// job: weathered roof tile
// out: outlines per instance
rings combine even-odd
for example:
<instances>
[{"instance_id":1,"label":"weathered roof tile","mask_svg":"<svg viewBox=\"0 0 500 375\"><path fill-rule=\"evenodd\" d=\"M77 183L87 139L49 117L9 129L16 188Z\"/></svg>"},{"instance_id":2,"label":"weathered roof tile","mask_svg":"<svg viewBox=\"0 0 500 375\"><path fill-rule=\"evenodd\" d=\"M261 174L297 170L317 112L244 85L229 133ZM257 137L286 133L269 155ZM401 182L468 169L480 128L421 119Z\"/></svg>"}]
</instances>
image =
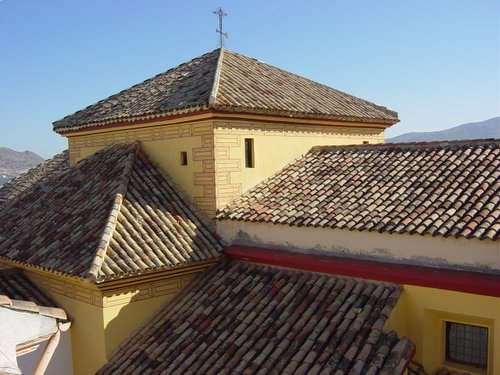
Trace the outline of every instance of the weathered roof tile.
<instances>
[{"instance_id":1,"label":"weathered roof tile","mask_svg":"<svg viewBox=\"0 0 500 375\"><path fill-rule=\"evenodd\" d=\"M53 301L35 285L31 282L21 270L0 265L0 306L6 307L11 309L34 313L55 318L61 320L67 320L66 312L62 309L57 307L57 304Z\"/></svg>"},{"instance_id":2,"label":"weathered roof tile","mask_svg":"<svg viewBox=\"0 0 500 375\"><path fill-rule=\"evenodd\" d=\"M269 373L334 373L338 370L362 374L370 368L375 369L374 373L400 374L413 354L414 345L407 338L399 339L394 333L384 334L381 329L401 292L401 287L390 284L272 267L231 260L223 262L198 278L133 336L123 343L111 357L109 363L100 370L99 374L119 374L132 367L139 373L151 372L174 373L211 373L218 374Z\"/></svg>"},{"instance_id":3,"label":"weathered roof tile","mask_svg":"<svg viewBox=\"0 0 500 375\"><path fill-rule=\"evenodd\" d=\"M249 191L219 212L217 216L218 220L233 220L267 222L279 224L314 226L395 233L448 236L497 240L499 235L500 143L497 139L459 142L317 147L273 176Z\"/></svg>"},{"instance_id":4,"label":"weathered roof tile","mask_svg":"<svg viewBox=\"0 0 500 375\"><path fill-rule=\"evenodd\" d=\"M43 179L47 179L60 173L69 168L68 153L65 151L61 153L31 169L25 173L8 182L0 187L0 209L6 201L11 200Z\"/></svg>"},{"instance_id":5,"label":"weathered roof tile","mask_svg":"<svg viewBox=\"0 0 500 375\"><path fill-rule=\"evenodd\" d=\"M54 130L60 132L124 121L130 121L147 118L210 109L278 114L294 117L306 117L358 121L371 121L392 124L398 121L397 113L386 108L296 75L240 54L223 49L218 49L167 71L62 119L54 123Z\"/></svg>"},{"instance_id":6,"label":"weathered roof tile","mask_svg":"<svg viewBox=\"0 0 500 375\"><path fill-rule=\"evenodd\" d=\"M206 261L222 256L222 245L209 228L204 217L185 200L168 179L134 144L120 144L104 149L72 166L63 168L60 172L36 183L17 197L7 202L0 211L0 257L14 261L82 278L92 278L96 281L174 267L192 262Z\"/></svg>"}]
</instances>

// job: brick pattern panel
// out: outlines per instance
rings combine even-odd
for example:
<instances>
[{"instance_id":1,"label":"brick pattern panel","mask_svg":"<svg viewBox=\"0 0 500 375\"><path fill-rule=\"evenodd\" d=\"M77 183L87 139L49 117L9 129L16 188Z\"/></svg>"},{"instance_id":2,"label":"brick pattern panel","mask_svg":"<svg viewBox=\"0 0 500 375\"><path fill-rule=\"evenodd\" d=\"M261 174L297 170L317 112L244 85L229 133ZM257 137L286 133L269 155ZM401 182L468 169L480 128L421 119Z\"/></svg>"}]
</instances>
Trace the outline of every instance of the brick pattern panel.
<instances>
[{"instance_id":1,"label":"brick pattern panel","mask_svg":"<svg viewBox=\"0 0 500 375\"><path fill-rule=\"evenodd\" d=\"M99 307L103 307L103 302L102 293L98 290L93 289L83 284L74 283L34 273L29 273L29 277L35 285L48 292L51 294L55 294L63 296Z\"/></svg>"}]
</instances>

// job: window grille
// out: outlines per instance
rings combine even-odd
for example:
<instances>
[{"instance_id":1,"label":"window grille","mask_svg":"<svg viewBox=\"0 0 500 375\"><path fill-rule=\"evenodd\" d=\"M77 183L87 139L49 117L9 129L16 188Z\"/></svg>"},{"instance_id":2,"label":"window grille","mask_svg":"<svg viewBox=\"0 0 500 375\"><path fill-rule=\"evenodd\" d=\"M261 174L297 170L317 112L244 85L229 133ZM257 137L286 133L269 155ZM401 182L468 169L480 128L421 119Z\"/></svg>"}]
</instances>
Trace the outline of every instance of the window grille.
<instances>
[{"instance_id":1,"label":"window grille","mask_svg":"<svg viewBox=\"0 0 500 375\"><path fill-rule=\"evenodd\" d=\"M488 328L477 326L452 322L446 322L446 360L484 369L487 368L488 338Z\"/></svg>"}]
</instances>

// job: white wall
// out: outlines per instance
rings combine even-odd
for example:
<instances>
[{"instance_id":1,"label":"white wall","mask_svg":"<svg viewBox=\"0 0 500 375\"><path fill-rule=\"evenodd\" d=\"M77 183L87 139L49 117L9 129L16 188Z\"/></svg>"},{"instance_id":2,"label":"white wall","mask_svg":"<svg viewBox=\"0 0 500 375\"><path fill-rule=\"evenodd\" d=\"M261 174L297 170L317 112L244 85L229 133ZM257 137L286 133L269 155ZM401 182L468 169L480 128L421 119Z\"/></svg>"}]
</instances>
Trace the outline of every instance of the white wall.
<instances>
[{"instance_id":1,"label":"white wall","mask_svg":"<svg viewBox=\"0 0 500 375\"><path fill-rule=\"evenodd\" d=\"M61 332L60 341L56 350L53 355L45 374L48 375L73 375L72 358L70 329L67 331ZM18 364L23 374L32 374L35 367L47 343L46 341L39 346L37 350L19 357L18 358Z\"/></svg>"}]
</instances>

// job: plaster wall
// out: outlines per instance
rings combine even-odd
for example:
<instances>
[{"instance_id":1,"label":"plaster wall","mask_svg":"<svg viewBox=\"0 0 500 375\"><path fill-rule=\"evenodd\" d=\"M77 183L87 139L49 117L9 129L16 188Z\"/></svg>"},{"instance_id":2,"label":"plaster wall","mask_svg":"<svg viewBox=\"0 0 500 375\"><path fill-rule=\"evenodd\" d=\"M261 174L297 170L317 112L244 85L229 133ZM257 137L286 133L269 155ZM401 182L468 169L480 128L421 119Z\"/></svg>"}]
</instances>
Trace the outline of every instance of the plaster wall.
<instances>
[{"instance_id":1,"label":"plaster wall","mask_svg":"<svg viewBox=\"0 0 500 375\"><path fill-rule=\"evenodd\" d=\"M57 333L57 319L34 313L8 308L4 306L0 306L0 373L21 374L20 370L17 364L16 347L18 344L22 344L48 336Z\"/></svg>"},{"instance_id":2,"label":"plaster wall","mask_svg":"<svg viewBox=\"0 0 500 375\"><path fill-rule=\"evenodd\" d=\"M68 136L68 143L70 162L74 163L111 144L140 141L141 147L146 153L167 175L171 177L180 190L202 210L212 218L215 213L215 192L213 174L213 129L211 121L203 121L178 124L162 121L133 129L121 128L105 131L84 132ZM181 155L182 151L187 152L188 165L181 165Z\"/></svg>"},{"instance_id":3,"label":"plaster wall","mask_svg":"<svg viewBox=\"0 0 500 375\"><path fill-rule=\"evenodd\" d=\"M93 374L106 362L105 349L105 337L103 328L103 319L102 308L69 297L56 294L51 294L55 301L65 310L72 321L71 330L71 342L73 365L73 373L76 375L84 375Z\"/></svg>"},{"instance_id":4,"label":"plaster wall","mask_svg":"<svg viewBox=\"0 0 500 375\"><path fill-rule=\"evenodd\" d=\"M271 175L296 158L305 153L313 146L371 143L380 143L384 141L384 129L387 125L365 123L360 124L315 120L284 119L280 124L280 118L255 115L238 115L242 118L218 113L214 114L193 115L185 118L170 119L98 130L84 130L67 135L70 162L74 163L111 144L138 141L146 152L173 180L202 211L211 218L215 216L216 208L220 208L242 193ZM244 138L254 138L255 168L245 168ZM188 166L182 166L180 162L180 151L186 151L188 155ZM218 119L229 116L226 121Z\"/></svg>"},{"instance_id":5,"label":"plaster wall","mask_svg":"<svg viewBox=\"0 0 500 375\"><path fill-rule=\"evenodd\" d=\"M189 283L196 274L218 262L218 259L207 261L156 273L148 274L133 278L113 280L99 284L88 283L65 277L50 274L43 272L26 272L27 276L41 289L49 293L58 306L64 309L72 323L70 330L71 334L71 344L73 363L73 374L78 375L93 374L106 363L107 359L116 347L147 320L151 318L158 309Z\"/></svg>"},{"instance_id":6,"label":"plaster wall","mask_svg":"<svg viewBox=\"0 0 500 375\"><path fill-rule=\"evenodd\" d=\"M109 357L119 344L129 337L131 333L150 319L159 308L170 300L183 288L188 284L194 275L186 275L148 283L141 283L132 285L127 288L122 288L105 292L103 298L103 318L106 352L106 356Z\"/></svg>"},{"instance_id":7,"label":"plaster wall","mask_svg":"<svg viewBox=\"0 0 500 375\"><path fill-rule=\"evenodd\" d=\"M94 374L106 361L105 352L105 343L103 325L102 302L102 294L91 284L40 272L26 272L26 274L37 287L49 294L59 307L63 308L71 321L70 334L71 332L71 347L73 367L73 374L78 375Z\"/></svg>"},{"instance_id":8,"label":"plaster wall","mask_svg":"<svg viewBox=\"0 0 500 375\"><path fill-rule=\"evenodd\" d=\"M500 250L498 241L456 238L448 238L403 234L393 234L363 231L352 231L328 228L300 227L277 224L247 222L232 220L219 220L217 224L217 233L229 244L284 249L292 251L378 260L401 263L420 265L484 271L500 272Z\"/></svg>"},{"instance_id":9,"label":"plaster wall","mask_svg":"<svg viewBox=\"0 0 500 375\"><path fill-rule=\"evenodd\" d=\"M428 373L432 374L442 366L461 372L465 372L476 375L482 374L495 375L500 373L500 356L497 355L500 347L500 298L411 285L405 285L403 293L387 323L385 329L394 330L401 336L405 335L410 337L415 343L417 347L415 361L422 364ZM446 361L445 354L445 345L446 321L482 326L489 329L488 367L486 371L475 369Z\"/></svg>"},{"instance_id":10,"label":"plaster wall","mask_svg":"<svg viewBox=\"0 0 500 375\"><path fill-rule=\"evenodd\" d=\"M376 127L370 129L369 124L364 127L333 125L292 124L266 123L246 121L214 121L215 143L215 172L217 200L216 204L217 208L221 208L249 189L275 173L295 159L308 152L313 146L359 144L366 143L384 143L384 130ZM255 165L252 169L245 166L245 138L252 138L254 142L254 157Z\"/></svg>"},{"instance_id":11,"label":"plaster wall","mask_svg":"<svg viewBox=\"0 0 500 375\"><path fill-rule=\"evenodd\" d=\"M60 333L60 341L49 363L45 373L48 375L72 375L73 373L71 334L71 329ZM35 368L46 347L48 341L39 345L39 347L34 351L18 357L18 364L23 374L33 374Z\"/></svg>"}]
</instances>

